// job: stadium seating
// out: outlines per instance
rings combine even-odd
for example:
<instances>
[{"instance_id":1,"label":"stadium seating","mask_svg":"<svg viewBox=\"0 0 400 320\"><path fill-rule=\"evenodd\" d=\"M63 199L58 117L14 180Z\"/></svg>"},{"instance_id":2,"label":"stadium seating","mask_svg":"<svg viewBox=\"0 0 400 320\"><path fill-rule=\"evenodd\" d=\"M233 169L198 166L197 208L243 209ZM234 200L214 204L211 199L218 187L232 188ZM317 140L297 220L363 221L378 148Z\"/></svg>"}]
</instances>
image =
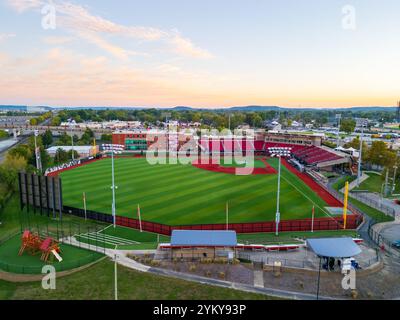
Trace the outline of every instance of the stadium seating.
<instances>
[{"instance_id":1,"label":"stadium seating","mask_svg":"<svg viewBox=\"0 0 400 320\"><path fill-rule=\"evenodd\" d=\"M291 154L302 163L306 165L314 165L318 163L340 159L341 157L320 147L299 145L280 143L272 143L259 140L248 142L244 139L239 140L229 139L225 139L204 141L200 141L200 144L207 150L212 150L214 145L222 153L231 153L235 151L245 151L264 152L269 153L269 148L291 148Z\"/></svg>"}]
</instances>

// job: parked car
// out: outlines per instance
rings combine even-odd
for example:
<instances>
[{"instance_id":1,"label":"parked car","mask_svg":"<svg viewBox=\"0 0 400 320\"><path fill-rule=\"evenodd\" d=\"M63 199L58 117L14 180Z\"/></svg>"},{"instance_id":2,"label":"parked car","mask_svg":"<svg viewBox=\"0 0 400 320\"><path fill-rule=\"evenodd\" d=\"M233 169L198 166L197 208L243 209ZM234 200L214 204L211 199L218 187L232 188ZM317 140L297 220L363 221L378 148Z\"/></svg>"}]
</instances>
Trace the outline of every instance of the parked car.
<instances>
[{"instance_id":1,"label":"parked car","mask_svg":"<svg viewBox=\"0 0 400 320\"><path fill-rule=\"evenodd\" d=\"M392 246L398 249L400 249L400 240L396 240L398 241L394 241L392 244Z\"/></svg>"}]
</instances>

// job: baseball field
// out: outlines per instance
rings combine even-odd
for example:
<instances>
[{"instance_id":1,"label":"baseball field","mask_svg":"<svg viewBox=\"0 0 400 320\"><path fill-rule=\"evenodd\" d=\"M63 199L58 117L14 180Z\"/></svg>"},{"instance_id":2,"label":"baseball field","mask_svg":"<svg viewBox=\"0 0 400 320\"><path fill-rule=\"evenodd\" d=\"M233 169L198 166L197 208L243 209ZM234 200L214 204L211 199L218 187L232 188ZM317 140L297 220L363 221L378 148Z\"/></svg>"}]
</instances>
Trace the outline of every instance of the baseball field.
<instances>
[{"instance_id":1,"label":"baseball field","mask_svg":"<svg viewBox=\"0 0 400 320\"><path fill-rule=\"evenodd\" d=\"M226 219L226 206L228 202L229 222L234 223L270 221L275 220L278 175L274 173L241 176L206 170L189 165L176 164L150 165L145 158L115 158L115 182L118 187L116 191L116 214L137 219L137 207L140 206L142 220L174 225L213 223L224 223ZM111 159L105 159L61 173L64 205L83 208L83 194L85 191L87 209L111 214L112 193L111 186ZM315 205L315 217L328 217L327 204L323 199L295 174L282 165L280 208L282 220L309 218ZM271 158L264 161L256 160L255 167L262 167L265 163L277 171L279 159Z\"/></svg>"}]
</instances>

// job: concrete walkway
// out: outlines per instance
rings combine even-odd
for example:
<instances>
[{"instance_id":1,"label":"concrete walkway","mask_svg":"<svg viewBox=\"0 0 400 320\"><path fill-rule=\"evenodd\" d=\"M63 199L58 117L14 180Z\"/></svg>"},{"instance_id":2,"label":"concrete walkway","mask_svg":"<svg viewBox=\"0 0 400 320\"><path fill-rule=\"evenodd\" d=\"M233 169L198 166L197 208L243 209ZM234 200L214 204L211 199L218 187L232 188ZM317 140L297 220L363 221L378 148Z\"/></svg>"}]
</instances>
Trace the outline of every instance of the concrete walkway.
<instances>
[{"instance_id":1,"label":"concrete walkway","mask_svg":"<svg viewBox=\"0 0 400 320\"><path fill-rule=\"evenodd\" d=\"M264 288L264 274L263 270L254 270L254 286L256 287L260 287Z\"/></svg>"},{"instance_id":2,"label":"concrete walkway","mask_svg":"<svg viewBox=\"0 0 400 320\"><path fill-rule=\"evenodd\" d=\"M349 191L350 191L355 188L357 187L357 179L355 179L355 180L349 183ZM369 176L364 172L362 172L362 174L360 178L360 184L365 181L365 180L369 178ZM342 193L344 193L345 189L344 191L345 188L344 187L339 191Z\"/></svg>"}]
</instances>

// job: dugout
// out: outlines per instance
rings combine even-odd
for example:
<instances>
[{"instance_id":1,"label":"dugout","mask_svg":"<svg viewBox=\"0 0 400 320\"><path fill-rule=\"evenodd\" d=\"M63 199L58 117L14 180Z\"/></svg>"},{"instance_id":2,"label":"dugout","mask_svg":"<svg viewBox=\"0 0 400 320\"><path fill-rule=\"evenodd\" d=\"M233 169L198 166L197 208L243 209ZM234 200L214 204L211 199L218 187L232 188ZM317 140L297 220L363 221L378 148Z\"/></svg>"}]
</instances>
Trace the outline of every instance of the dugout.
<instances>
[{"instance_id":1,"label":"dugout","mask_svg":"<svg viewBox=\"0 0 400 320\"><path fill-rule=\"evenodd\" d=\"M218 258L226 258L230 260L234 258L235 254L235 248L237 245L237 237L235 231L203 230L172 230L170 247L171 253L171 258L188 259L194 259L209 258L213 259Z\"/></svg>"}]
</instances>

